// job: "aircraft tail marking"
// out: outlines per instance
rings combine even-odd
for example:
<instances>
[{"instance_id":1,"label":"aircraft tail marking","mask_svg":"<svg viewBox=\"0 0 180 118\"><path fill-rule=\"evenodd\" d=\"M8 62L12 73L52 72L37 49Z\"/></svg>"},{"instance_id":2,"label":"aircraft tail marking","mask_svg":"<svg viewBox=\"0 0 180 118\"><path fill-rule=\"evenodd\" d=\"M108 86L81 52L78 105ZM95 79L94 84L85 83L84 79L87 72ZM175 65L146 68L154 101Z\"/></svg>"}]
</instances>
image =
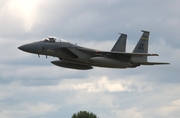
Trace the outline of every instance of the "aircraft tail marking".
<instances>
[{"instance_id":1,"label":"aircraft tail marking","mask_svg":"<svg viewBox=\"0 0 180 118\"><path fill-rule=\"evenodd\" d=\"M133 53L148 53L148 48L149 36L150 32L148 31L146 31L142 30L143 33L141 37L133 51ZM147 62L147 56L143 56L139 57L133 57L132 60L138 62Z\"/></svg>"}]
</instances>

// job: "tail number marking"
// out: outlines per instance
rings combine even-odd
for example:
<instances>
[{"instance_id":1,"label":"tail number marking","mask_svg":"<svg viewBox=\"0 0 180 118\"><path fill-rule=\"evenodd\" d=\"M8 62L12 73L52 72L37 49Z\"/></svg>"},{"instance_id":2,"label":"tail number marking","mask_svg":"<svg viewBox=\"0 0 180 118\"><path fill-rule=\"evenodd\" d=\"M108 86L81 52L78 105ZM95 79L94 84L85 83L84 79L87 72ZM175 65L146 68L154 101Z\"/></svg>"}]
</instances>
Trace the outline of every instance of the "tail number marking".
<instances>
[{"instance_id":1,"label":"tail number marking","mask_svg":"<svg viewBox=\"0 0 180 118\"><path fill-rule=\"evenodd\" d=\"M138 49L143 50L144 50L144 44L140 44L138 48Z\"/></svg>"}]
</instances>

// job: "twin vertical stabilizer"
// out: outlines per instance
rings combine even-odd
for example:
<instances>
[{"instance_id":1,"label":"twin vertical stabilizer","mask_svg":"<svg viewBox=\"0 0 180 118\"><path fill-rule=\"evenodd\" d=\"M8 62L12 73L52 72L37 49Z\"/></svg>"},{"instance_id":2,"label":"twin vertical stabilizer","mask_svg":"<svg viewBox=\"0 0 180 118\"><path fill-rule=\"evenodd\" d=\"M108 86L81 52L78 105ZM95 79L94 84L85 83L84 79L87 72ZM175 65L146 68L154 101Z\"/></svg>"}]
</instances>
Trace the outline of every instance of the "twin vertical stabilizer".
<instances>
[{"instance_id":1,"label":"twin vertical stabilizer","mask_svg":"<svg viewBox=\"0 0 180 118\"><path fill-rule=\"evenodd\" d=\"M142 30L143 33L141 37L133 51L133 53L148 53L148 48L149 36L150 32L148 31L146 31ZM147 60L147 56L142 56L140 57L135 57L131 60L138 62L146 62Z\"/></svg>"},{"instance_id":2,"label":"twin vertical stabilizer","mask_svg":"<svg viewBox=\"0 0 180 118\"><path fill-rule=\"evenodd\" d=\"M142 30L143 33L140 39L135 47L133 51L133 53L148 53L148 48L149 36L150 32L148 31L146 31ZM126 51L126 45L127 35L125 34L121 34L119 38L113 47L111 51L124 52ZM138 57L132 57L132 59L130 60L137 62L147 62L147 56L140 56Z\"/></svg>"},{"instance_id":3,"label":"twin vertical stabilizer","mask_svg":"<svg viewBox=\"0 0 180 118\"><path fill-rule=\"evenodd\" d=\"M127 35L125 34L121 34L119 38L115 44L111 51L125 52L126 50L126 43Z\"/></svg>"}]
</instances>

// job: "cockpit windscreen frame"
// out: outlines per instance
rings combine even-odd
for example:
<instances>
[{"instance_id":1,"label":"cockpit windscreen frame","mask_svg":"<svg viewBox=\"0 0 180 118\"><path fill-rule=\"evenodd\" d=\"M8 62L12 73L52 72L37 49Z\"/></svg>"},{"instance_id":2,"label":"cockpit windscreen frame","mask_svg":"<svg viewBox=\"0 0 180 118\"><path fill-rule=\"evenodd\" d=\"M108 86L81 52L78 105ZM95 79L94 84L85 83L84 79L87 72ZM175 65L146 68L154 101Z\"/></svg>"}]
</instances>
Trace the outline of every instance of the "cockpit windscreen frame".
<instances>
[{"instance_id":1,"label":"cockpit windscreen frame","mask_svg":"<svg viewBox=\"0 0 180 118\"><path fill-rule=\"evenodd\" d=\"M60 38L54 37L48 37L44 39L43 38L43 42L69 42L65 40Z\"/></svg>"}]
</instances>

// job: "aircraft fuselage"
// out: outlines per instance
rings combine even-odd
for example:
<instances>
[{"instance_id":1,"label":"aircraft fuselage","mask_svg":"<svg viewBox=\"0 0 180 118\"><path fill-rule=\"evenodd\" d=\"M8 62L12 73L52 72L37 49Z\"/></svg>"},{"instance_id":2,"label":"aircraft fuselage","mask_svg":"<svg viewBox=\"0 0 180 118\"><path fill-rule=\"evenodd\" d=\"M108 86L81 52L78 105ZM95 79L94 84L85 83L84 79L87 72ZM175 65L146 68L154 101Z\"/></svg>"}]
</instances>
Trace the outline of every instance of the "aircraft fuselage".
<instances>
[{"instance_id":1,"label":"aircraft fuselage","mask_svg":"<svg viewBox=\"0 0 180 118\"><path fill-rule=\"evenodd\" d=\"M60 64L61 61L68 63L78 64L80 64L76 66L82 65L89 66L107 67L112 68L125 68L134 66L131 63L120 60L119 58L115 59L110 58L107 56L97 55L93 54L98 51L98 50L81 47L68 42L58 42L52 43L40 41L38 42L36 42L20 46L19 49L23 50L24 51L40 55L50 56L57 57L62 60L60 61L60 59L58 64L58 61L52 61L52 63L56 65ZM78 49L83 49L88 52L79 51ZM68 47L68 51L67 49Z\"/></svg>"},{"instance_id":2,"label":"aircraft fuselage","mask_svg":"<svg viewBox=\"0 0 180 118\"><path fill-rule=\"evenodd\" d=\"M151 65L168 64L170 63L154 62L148 62L147 60L147 56L158 56L158 54L148 54L148 46L149 32L147 31L143 31L143 34L134 49L132 53L129 53L125 52L127 35L125 34L121 34L121 35L113 47L111 51L102 51L94 49L87 48L76 45L59 38L53 37L48 37L46 38L42 41L26 44L19 47L18 48L23 51L40 55L43 55L57 57L60 59L50 62L58 66L63 67L75 69L81 69L83 70L88 69L92 69L94 65L95 66L101 67L116 68L133 68L142 65Z\"/></svg>"}]
</instances>

